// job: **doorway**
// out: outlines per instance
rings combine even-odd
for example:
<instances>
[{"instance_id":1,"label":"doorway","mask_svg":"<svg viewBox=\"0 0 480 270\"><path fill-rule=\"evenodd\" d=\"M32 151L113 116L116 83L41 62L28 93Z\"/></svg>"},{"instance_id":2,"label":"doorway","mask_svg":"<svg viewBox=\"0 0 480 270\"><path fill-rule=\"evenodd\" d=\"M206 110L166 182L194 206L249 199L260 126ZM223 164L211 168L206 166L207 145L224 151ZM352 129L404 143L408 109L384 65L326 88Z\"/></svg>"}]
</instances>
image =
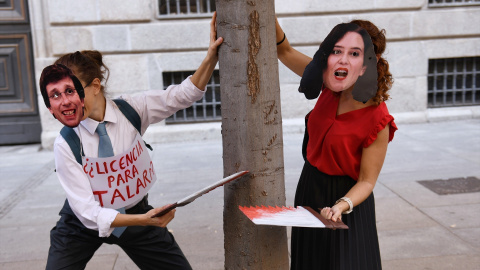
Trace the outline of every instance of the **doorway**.
<instances>
[{"instance_id":1,"label":"doorway","mask_svg":"<svg viewBox=\"0 0 480 270\"><path fill-rule=\"evenodd\" d=\"M38 108L34 69L32 46L31 29L30 25L27 0L6 0L0 2L0 145L39 143L41 138L41 125Z\"/></svg>"}]
</instances>

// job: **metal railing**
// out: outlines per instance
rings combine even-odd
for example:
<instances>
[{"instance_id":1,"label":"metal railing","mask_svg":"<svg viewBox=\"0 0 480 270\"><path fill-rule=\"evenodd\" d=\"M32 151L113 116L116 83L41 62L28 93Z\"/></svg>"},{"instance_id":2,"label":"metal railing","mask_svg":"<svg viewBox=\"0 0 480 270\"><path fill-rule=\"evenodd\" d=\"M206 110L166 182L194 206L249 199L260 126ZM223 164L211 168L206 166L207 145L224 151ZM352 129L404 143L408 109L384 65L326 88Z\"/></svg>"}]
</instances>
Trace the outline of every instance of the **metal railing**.
<instances>
[{"instance_id":1,"label":"metal railing","mask_svg":"<svg viewBox=\"0 0 480 270\"><path fill-rule=\"evenodd\" d=\"M430 59L428 70L428 108L444 107L463 106L480 105L480 57L465 57L463 58Z\"/></svg>"},{"instance_id":2,"label":"metal railing","mask_svg":"<svg viewBox=\"0 0 480 270\"><path fill-rule=\"evenodd\" d=\"M215 0L158 0L158 18L189 17L210 16L216 9Z\"/></svg>"},{"instance_id":3,"label":"metal railing","mask_svg":"<svg viewBox=\"0 0 480 270\"><path fill-rule=\"evenodd\" d=\"M480 5L480 0L429 0L428 2L428 6L431 7L442 7L459 6L478 5Z\"/></svg>"},{"instance_id":4,"label":"metal railing","mask_svg":"<svg viewBox=\"0 0 480 270\"><path fill-rule=\"evenodd\" d=\"M170 117L166 119L166 124L181 123L204 122L217 121L221 120L221 110L220 87L219 71L215 70L207 86L206 93L202 99L194 103L191 107L178 111ZM165 88L173 84L180 84L184 79L193 74L193 72L163 72L163 80Z\"/></svg>"}]
</instances>

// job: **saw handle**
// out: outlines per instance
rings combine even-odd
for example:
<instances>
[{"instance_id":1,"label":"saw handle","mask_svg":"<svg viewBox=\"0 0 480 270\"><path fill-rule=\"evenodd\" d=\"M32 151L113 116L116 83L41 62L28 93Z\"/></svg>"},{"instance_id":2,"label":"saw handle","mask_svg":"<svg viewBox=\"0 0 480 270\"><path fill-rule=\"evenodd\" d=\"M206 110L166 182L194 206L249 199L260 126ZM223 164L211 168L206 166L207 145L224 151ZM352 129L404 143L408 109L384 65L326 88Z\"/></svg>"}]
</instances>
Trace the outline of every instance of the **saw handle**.
<instances>
[{"instance_id":1,"label":"saw handle","mask_svg":"<svg viewBox=\"0 0 480 270\"><path fill-rule=\"evenodd\" d=\"M150 217L152 218L159 217L164 215L177 207L177 203L173 203L175 204L171 204L166 207L161 211L158 213Z\"/></svg>"}]
</instances>

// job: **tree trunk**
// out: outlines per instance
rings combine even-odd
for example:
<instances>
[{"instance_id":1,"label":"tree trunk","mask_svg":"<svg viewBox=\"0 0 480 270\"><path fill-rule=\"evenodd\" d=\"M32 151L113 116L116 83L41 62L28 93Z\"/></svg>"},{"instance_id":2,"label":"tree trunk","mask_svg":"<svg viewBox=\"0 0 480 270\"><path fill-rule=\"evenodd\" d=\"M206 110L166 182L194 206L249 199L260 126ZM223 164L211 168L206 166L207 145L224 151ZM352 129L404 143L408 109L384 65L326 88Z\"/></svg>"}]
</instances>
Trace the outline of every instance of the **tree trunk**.
<instances>
[{"instance_id":1,"label":"tree trunk","mask_svg":"<svg viewBox=\"0 0 480 270\"><path fill-rule=\"evenodd\" d=\"M278 73L278 62L276 53L274 0L255 1L235 0L216 0L218 36L225 38L219 52L220 80L221 85L223 154L225 176L241 170L249 170L250 174L235 182L224 186L224 225L225 269L288 269L289 263L286 228L273 226L256 226L239 210L238 206L254 206L258 205L281 206L285 205L285 196L282 125Z\"/></svg>"}]
</instances>

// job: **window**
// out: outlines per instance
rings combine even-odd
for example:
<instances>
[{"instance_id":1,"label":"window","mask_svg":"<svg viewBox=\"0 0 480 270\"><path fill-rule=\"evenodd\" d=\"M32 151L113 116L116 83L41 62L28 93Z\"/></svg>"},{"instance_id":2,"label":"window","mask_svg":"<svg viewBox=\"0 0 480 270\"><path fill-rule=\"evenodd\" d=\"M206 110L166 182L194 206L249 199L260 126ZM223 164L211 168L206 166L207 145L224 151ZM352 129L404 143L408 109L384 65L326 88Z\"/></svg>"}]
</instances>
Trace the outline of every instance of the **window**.
<instances>
[{"instance_id":1,"label":"window","mask_svg":"<svg viewBox=\"0 0 480 270\"><path fill-rule=\"evenodd\" d=\"M166 119L166 124L179 123L204 122L221 120L221 111L220 88L219 70L215 70L207 86L206 92L203 98L195 103L190 107L179 111L170 117ZM180 84L184 79L193 74L193 72L165 72L163 75L163 80L165 88L173 84Z\"/></svg>"},{"instance_id":2,"label":"window","mask_svg":"<svg viewBox=\"0 0 480 270\"><path fill-rule=\"evenodd\" d=\"M457 6L476 5L480 5L480 0L429 0L428 2L428 6L431 7L442 7Z\"/></svg>"},{"instance_id":3,"label":"window","mask_svg":"<svg viewBox=\"0 0 480 270\"><path fill-rule=\"evenodd\" d=\"M464 57L466 58L429 59L428 76L428 108L444 107L463 106L480 105L480 57Z\"/></svg>"},{"instance_id":4,"label":"window","mask_svg":"<svg viewBox=\"0 0 480 270\"><path fill-rule=\"evenodd\" d=\"M158 0L159 18L163 18L182 17L182 18L189 17L210 16L216 9L215 0Z\"/></svg>"}]
</instances>

